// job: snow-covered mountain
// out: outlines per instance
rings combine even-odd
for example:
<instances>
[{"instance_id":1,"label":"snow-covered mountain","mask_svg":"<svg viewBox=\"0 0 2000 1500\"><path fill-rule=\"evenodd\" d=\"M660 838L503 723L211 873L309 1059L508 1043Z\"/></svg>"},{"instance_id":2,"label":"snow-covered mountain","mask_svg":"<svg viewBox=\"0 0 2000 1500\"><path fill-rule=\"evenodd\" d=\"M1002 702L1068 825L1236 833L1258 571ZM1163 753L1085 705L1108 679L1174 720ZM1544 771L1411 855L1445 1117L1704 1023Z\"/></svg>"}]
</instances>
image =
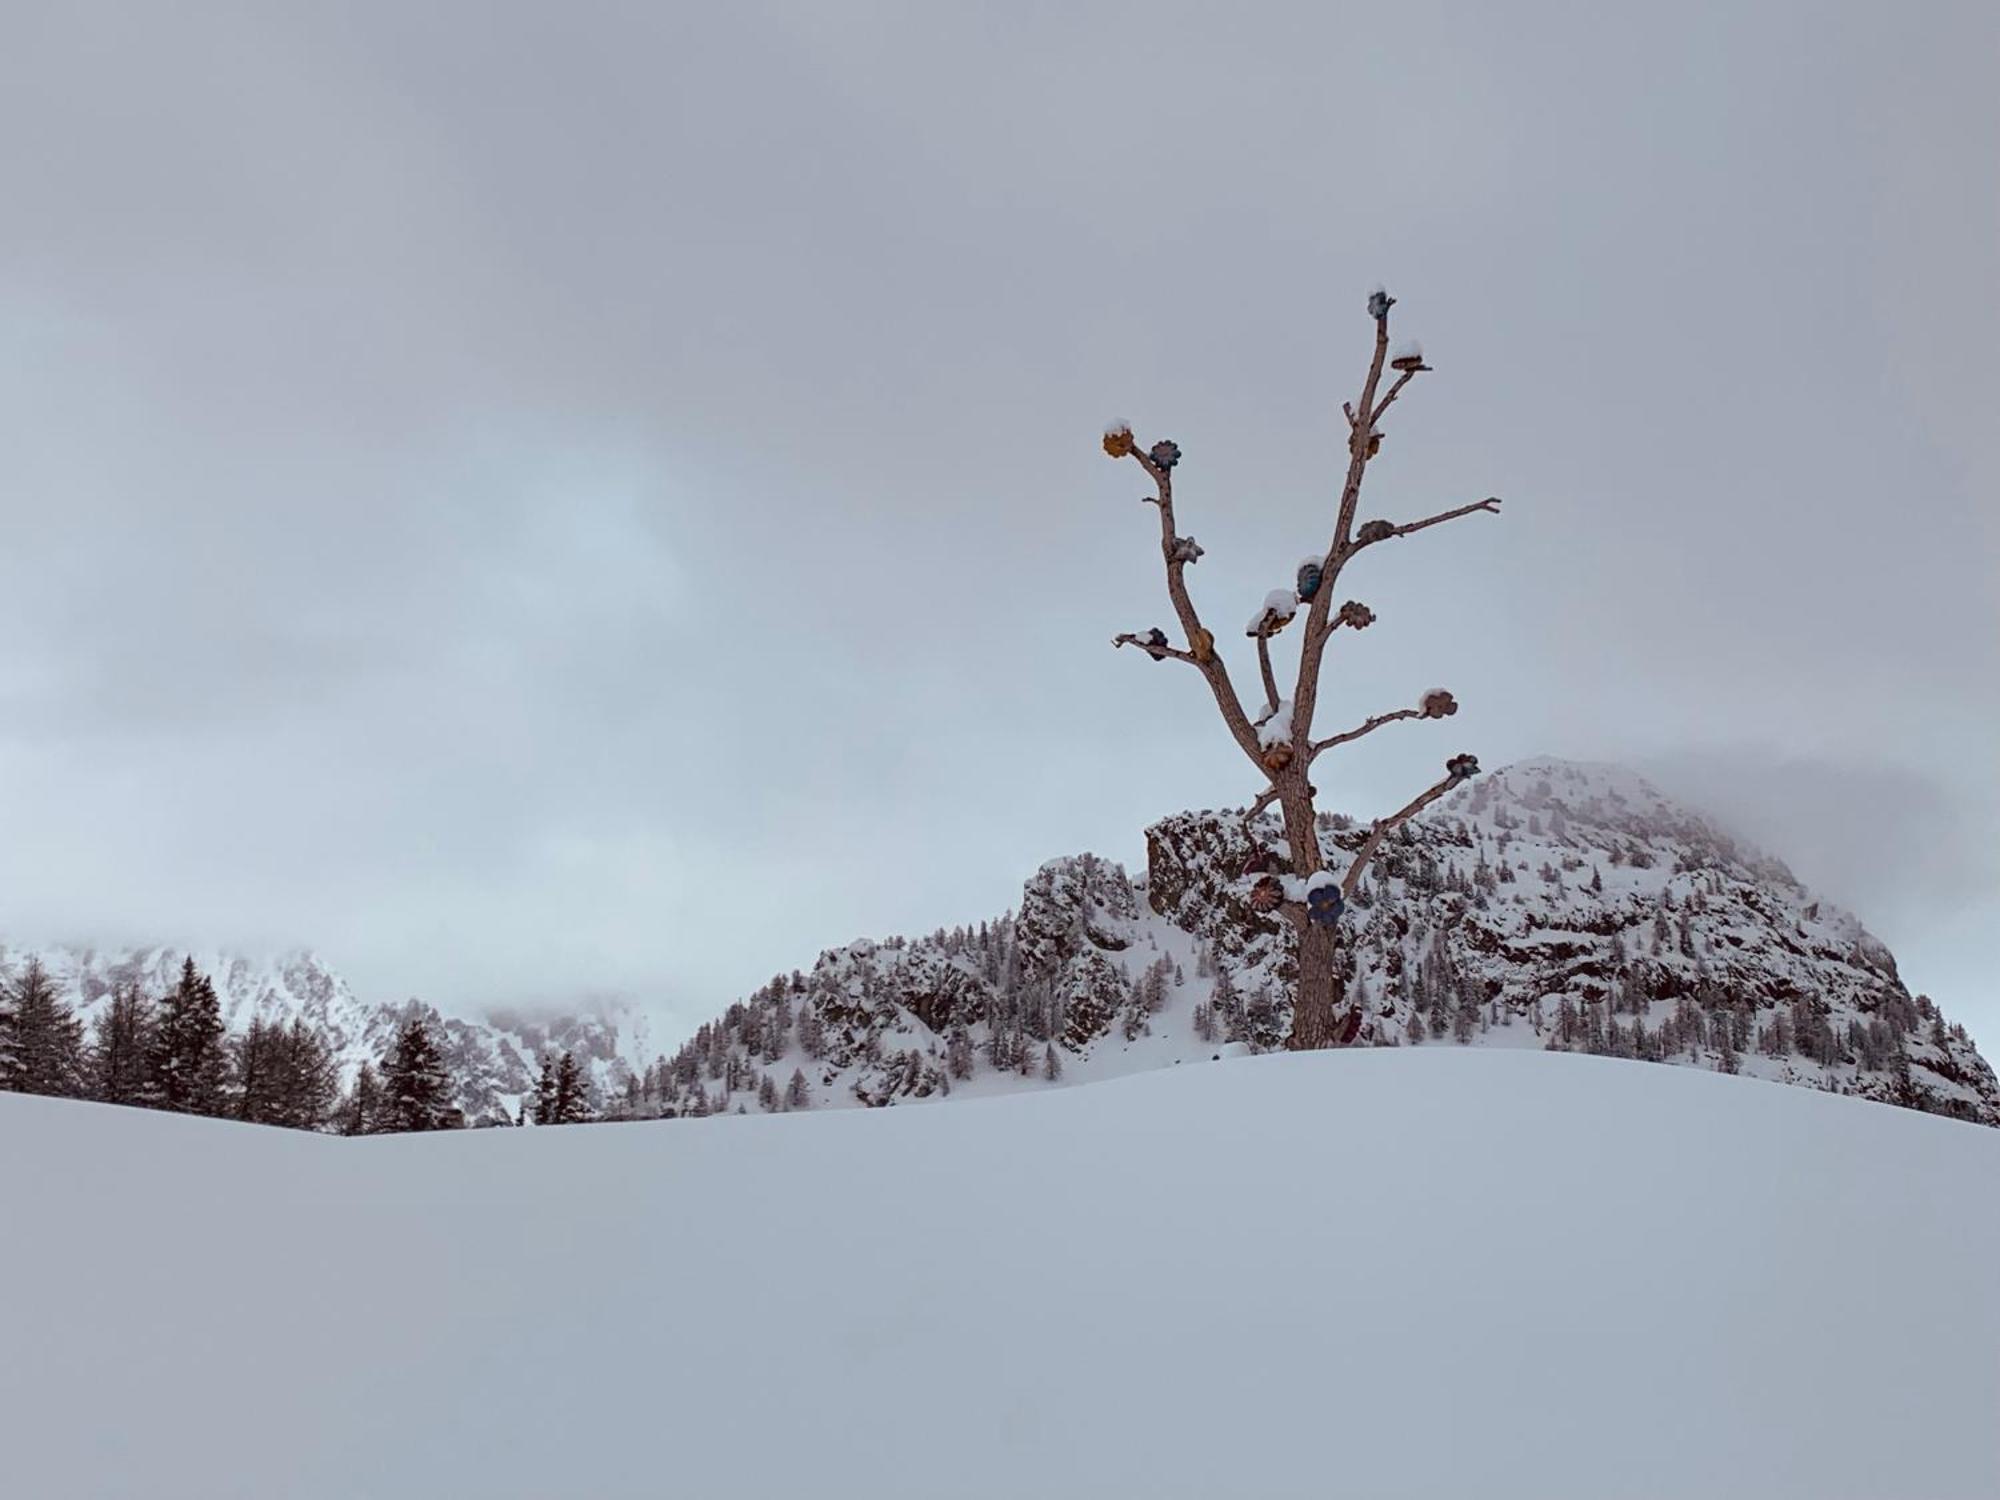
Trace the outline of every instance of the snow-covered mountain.
<instances>
[{"instance_id":1,"label":"snow-covered mountain","mask_svg":"<svg viewBox=\"0 0 2000 1500\"><path fill-rule=\"evenodd\" d=\"M1902 984L1890 953L1850 914L1812 896L1784 867L1622 769L1544 759L1521 763L1463 788L1387 842L1349 910L1351 979L1367 1001L1366 1039L1377 1045L1473 1045L1590 1051L1745 1074L2000 1125L2000 1083L1963 1030ZM1029 879L1016 917L918 939L858 943L823 954L810 973L782 976L699 1033L668 1066L645 1075L648 1098L674 1113L895 1102L957 1093L990 1094L1168 1066L1279 1046L1288 1024L1293 932L1281 920L1251 911L1243 868L1254 842L1238 811L1175 815L1150 828L1144 876L1090 855L1053 861ZM1337 866L1367 830L1328 814L1321 835ZM1255 842L1284 864L1283 837L1274 815L1257 827Z\"/></svg>"},{"instance_id":2,"label":"snow-covered mountain","mask_svg":"<svg viewBox=\"0 0 2000 1500\"><path fill-rule=\"evenodd\" d=\"M648 1016L636 1007L606 1002L569 1014L553 1015L498 1009L477 1017L447 1016L420 1001L367 1004L318 954L303 949L269 956L163 947L117 949L65 946L14 949L0 944L0 981L16 977L31 959L39 958L65 1000L89 1022L115 991L130 985L154 999L173 989L188 958L215 984L225 1025L239 1033L257 1019L285 1023L296 1017L319 1029L331 1042L346 1084L364 1061L378 1061L388 1050L401 1023L415 1012L432 1021L459 1089L459 1104L468 1120L478 1123L513 1122L523 1095L532 1088L543 1058L571 1050L588 1068L602 1097L622 1094L626 1080L657 1049Z\"/></svg>"},{"instance_id":3,"label":"snow-covered mountain","mask_svg":"<svg viewBox=\"0 0 2000 1500\"><path fill-rule=\"evenodd\" d=\"M1807 892L1786 868L1619 768L1534 759L1468 784L1385 844L1349 911L1351 978L1366 998L1371 1043L1565 1048L1731 1071L2000 1125L2000 1082L1964 1032L1900 982L1892 956L1854 917ZM512 1120L544 1057L570 1049L589 1066L602 1105L629 1116L867 1105L1044 1088L1279 1046L1288 1022L1291 929L1250 909L1243 867L1253 842L1237 811L1170 816L1149 830L1143 876L1091 855L1053 860L1028 880L1018 912L971 928L854 944L824 953L810 971L782 974L663 1059L643 1011L629 1007L541 1017L509 1012L436 1019L469 1120ZM368 1005L312 953L262 960L195 952L196 966L213 975L231 1028L299 1015L329 1034L348 1073L382 1052L415 1002ZM140 951L42 950L39 955L86 1016L126 981L156 996L172 985L185 954L162 947ZM1336 864L1366 830L1328 814L1321 835ZM1284 863L1283 837L1273 816L1256 829L1256 843ZM0 978L31 955L0 947Z\"/></svg>"}]
</instances>

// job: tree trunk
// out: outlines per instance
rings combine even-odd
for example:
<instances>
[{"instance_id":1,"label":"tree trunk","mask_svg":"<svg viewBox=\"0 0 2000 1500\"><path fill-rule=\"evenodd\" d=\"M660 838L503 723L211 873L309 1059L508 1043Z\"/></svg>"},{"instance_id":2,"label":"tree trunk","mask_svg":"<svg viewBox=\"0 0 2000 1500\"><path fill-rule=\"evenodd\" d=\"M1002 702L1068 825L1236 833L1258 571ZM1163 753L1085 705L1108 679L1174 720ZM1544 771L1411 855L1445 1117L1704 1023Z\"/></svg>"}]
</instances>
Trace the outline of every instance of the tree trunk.
<instances>
[{"instance_id":1,"label":"tree trunk","mask_svg":"<svg viewBox=\"0 0 2000 1500\"><path fill-rule=\"evenodd\" d=\"M1345 1045L1353 1039L1353 1030L1341 1004L1344 989L1336 970L1338 930L1306 921L1301 923L1298 947L1298 975L1291 1030L1287 1043L1288 1050L1313 1050Z\"/></svg>"},{"instance_id":2,"label":"tree trunk","mask_svg":"<svg viewBox=\"0 0 2000 1500\"><path fill-rule=\"evenodd\" d=\"M1339 929L1309 922L1302 908L1292 908L1298 932L1298 972L1291 1029L1287 1042L1288 1050L1313 1050L1342 1046L1354 1040L1359 1018L1343 1012L1344 987L1337 974ZM1295 783L1280 800L1294 872L1303 879L1325 868L1313 802L1302 768L1294 773Z\"/></svg>"}]
</instances>

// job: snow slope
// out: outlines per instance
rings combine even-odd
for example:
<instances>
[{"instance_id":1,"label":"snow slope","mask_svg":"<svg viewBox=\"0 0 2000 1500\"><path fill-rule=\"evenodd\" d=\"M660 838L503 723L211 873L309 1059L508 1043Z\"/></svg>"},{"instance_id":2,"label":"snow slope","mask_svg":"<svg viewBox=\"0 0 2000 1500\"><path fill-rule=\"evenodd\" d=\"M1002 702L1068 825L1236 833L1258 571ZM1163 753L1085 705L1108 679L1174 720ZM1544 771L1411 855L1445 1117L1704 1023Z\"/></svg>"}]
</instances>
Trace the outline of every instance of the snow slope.
<instances>
[{"instance_id":1,"label":"snow slope","mask_svg":"<svg viewBox=\"0 0 2000 1500\"><path fill-rule=\"evenodd\" d=\"M1170 1068L1101 1085L954 1106L345 1141L54 1100L0 1096L0 1472L11 1495L62 1496L1057 1496L1988 1497L2000 1493L2000 1132L1902 1109L1688 1069L1502 1048L1407 1047Z\"/></svg>"}]
</instances>

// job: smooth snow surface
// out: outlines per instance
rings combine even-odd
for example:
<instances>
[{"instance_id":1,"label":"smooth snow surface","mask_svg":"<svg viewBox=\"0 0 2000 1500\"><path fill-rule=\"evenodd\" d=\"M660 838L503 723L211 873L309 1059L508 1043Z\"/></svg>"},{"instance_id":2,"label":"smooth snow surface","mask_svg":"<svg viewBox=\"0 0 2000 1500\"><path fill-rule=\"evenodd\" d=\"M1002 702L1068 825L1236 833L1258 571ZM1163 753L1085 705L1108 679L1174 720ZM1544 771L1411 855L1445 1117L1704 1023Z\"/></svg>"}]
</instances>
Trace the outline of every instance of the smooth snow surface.
<instances>
[{"instance_id":1,"label":"smooth snow surface","mask_svg":"<svg viewBox=\"0 0 2000 1500\"><path fill-rule=\"evenodd\" d=\"M899 1109L342 1141L58 1101L0 1096L0 1476L18 1496L1051 1496L1992 1497L2000 1485L2000 1132L1883 1106L1694 1071L1536 1052L1425 1047L1190 1066L1037 1096Z\"/></svg>"}]
</instances>

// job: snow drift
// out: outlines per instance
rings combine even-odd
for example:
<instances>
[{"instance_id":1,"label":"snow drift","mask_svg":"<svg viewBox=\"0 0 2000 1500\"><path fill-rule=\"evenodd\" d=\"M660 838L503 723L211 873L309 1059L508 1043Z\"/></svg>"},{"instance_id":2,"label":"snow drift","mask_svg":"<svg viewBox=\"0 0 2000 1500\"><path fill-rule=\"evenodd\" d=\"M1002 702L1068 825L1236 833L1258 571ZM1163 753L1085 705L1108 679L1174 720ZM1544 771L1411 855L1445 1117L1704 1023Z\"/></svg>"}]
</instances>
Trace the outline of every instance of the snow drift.
<instances>
[{"instance_id":1,"label":"snow drift","mask_svg":"<svg viewBox=\"0 0 2000 1500\"><path fill-rule=\"evenodd\" d=\"M1173 1067L1096 1086L953 1106L344 1141L61 1101L0 1096L1 1456L10 1493L33 1496L739 1495L886 1496L1989 1496L2000 1492L2000 1132L1872 1103L1683 1069L1507 1049L1402 1048Z\"/></svg>"}]
</instances>

